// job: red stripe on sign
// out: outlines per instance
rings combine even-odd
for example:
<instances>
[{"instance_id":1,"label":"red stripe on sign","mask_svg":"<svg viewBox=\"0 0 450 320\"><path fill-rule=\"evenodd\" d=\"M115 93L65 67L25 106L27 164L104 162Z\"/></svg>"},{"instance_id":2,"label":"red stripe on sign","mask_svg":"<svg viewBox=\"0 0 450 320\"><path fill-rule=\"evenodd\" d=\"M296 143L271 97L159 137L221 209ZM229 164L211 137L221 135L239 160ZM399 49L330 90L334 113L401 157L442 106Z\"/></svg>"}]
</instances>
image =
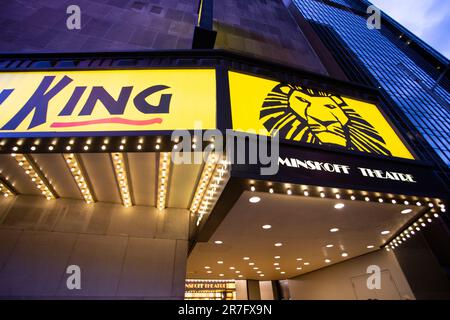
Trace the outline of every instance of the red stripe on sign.
<instances>
[{"instance_id":1,"label":"red stripe on sign","mask_svg":"<svg viewBox=\"0 0 450 320\"><path fill-rule=\"evenodd\" d=\"M142 126L147 125L158 124L162 123L162 118L156 118L145 120L134 120L126 119L118 117L112 118L107 118L91 120L86 121L68 122L55 122L50 125L50 127L55 128L74 127L90 125L97 124L107 124L111 123L129 125Z\"/></svg>"}]
</instances>

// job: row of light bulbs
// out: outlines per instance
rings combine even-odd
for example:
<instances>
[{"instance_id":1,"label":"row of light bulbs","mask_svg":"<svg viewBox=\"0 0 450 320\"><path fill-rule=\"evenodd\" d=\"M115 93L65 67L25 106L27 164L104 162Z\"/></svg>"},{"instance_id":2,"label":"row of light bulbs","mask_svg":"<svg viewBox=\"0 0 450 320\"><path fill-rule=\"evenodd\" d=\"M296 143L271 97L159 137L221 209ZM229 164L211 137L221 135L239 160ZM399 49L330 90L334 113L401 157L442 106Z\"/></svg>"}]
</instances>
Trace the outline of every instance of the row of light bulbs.
<instances>
[{"instance_id":1,"label":"row of light bulbs","mask_svg":"<svg viewBox=\"0 0 450 320\"><path fill-rule=\"evenodd\" d=\"M298 195L302 195L307 197L312 196L318 196L322 198L346 199L354 201L357 200L368 202L390 203L394 204L403 205L412 205L421 206L426 205L430 208L439 207L442 212L445 212L445 206L440 199L435 199L435 201L423 201L423 203L420 201L410 201L403 199L398 199L386 197L387 198L379 197L370 197L363 194L357 196L356 191L352 190L347 190L347 194L343 194L339 192L326 192L322 190L317 193L315 193L308 188L304 187ZM284 192L288 195L292 195L295 193L291 187L286 187ZM261 191L264 192L275 193L274 188L270 187L269 188ZM253 184L249 186L252 192L256 191L256 188Z\"/></svg>"},{"instance_id":2,"label":"row of light bulbs","mask_svg":"<svg viewBox=\"0 0 450 320\"><path fill-rule=\"evenodd\" d=\"M22 143L18 143L12 147L12 152L18 152L20 151L25 152L32 151L30 152L41 151L46 148L49 151L54 151L57 145L57 140L55 140L49 145L43 146L38 142L25 150L25 146L22 146ZM146 147L144 138L141 137L135 145L134 147L130 147L127 143L127 139L123 138L118 146L119 151L125 151L131 152L133 149L137 151L142 151ZM113 150L118 148L114 146L111 146L109 138L105 138L101 144L99 144L97 148L102 151ZM88 138L85 142L78 141L77 140L78 144L84 144L82 150L86 152L92 151L96 151L96 147L92 145L92 139ZM67 144L63 147L65 151L70 152L74 149L75 141L74 139L70 139ZM154 150L157 151L161 149L161 145L162 141L159 137L154 145ZM193 137L191 146L193 150L199 149L196 143L197 139ZM177 149L177 145L175 144L172 148ZM6 141L3 141L0 145L4 145ZM178 140L174 142L178 143Z\"/></svg>"},{"instance_id":3,"label":"row of light bulbs","mask_svg":"<svg viewBox=\"0 0 450 320\"><path fill-rule=\"evenodd\" d=\"M218 189L224 180L226 175L228 172L228 165L227 161L222 159L218 165L216 166L215 171L209 184L201 203L199 213L203 214L207 213L208 209L211 209L211 206L209 206L214 198L215 194L217 193Z\"/></svg>"},{"instance_id":4,"label":"row of light bulbs","mask_svg":"<svg viewBox=\"0 0 450 320\"><path fill-rule=\"evenodd\" d=\"M14 194L11 189L0 180L0 194L2 194L5 198L11 196L15 195Z\"/></svg>"},{"instance_id":5,"label":"row of light bulbs","mask_svg":"<svg viewBox=\"0 0 450 320\"><path fill-rule=\"evenodd\" d=\"M15 158L21 168L22 167L25 172L40 191L46 198L48 200L56 199L57 195L50 186L50 182L43 180L33 167L30 162L24 154L14 154L14 153L10 155Z\"/></svg>"},{"instance_id":6,"label":"row of light bulbs","mask_svg":"<svg viewBox=\"0 0 450 320\"><path fill-rule=\"evenodd\" d=\"M159 170L157 196L157 208L162 211L166 206L168 186L170 169L170 153L165 152L160 154L159 163Z\"/></svg>"},{"instance_id":7,"label":"row of light bulbs","mask_svg":"<svg viewBox=\"0 0 450 320\"><path fill-rule=\"evenodd\" d=\"M212 176L218 161L218 156L212 153L208 157L206 161L195 192L190 208L191 213L196 213L199 208L203 197L206 192L209 182Z\"/></svg>"},{"instance_id":8,"label":"row of light bulbs","mask_svg":"<svg viewBox=\"0 0 450 320\"><path fill-rule=\"evenodd\" d=\"M127 173L125 164L124 153L111 153L111 156L116 177L118 183L121 196L123 204L126 208L132 206L131 194L130 192Z\"/></svg>"},{"instance_id":9,"label":"row of light bulbs","mask_svg":"<svg viewBox=\"0 0 450 320\"><path fill-rule=\"evenodd\" d=\"M198 212L199 214L196 223L198 227L204 215L210 212L218 198L219 194L219 190L225 185L229 178L229 162L225 158L221 158L215 168L206 190L203 196Z\"/></svg>"},{"instance_id":10,"label":"row of light bulbs","mask_svg":"<svg viewBox=\"0 0 450 320\"><path fill-rule=\"evenodd\" d=\"M90 204L94 202L93 196L88 184L86 178L76 157L73 153L68 154L62 154L76 183L86 203Z\"/></svg>"},{"instance_id":11,"label":"row of light bulbs","mask_svg":"<svg viewBox=\"0 0 450 320\"><path fill-rule=\"evenodd\" d=\"M440 217L439 213L437 213L435 209L425 214L421 217L417 219L413 222L405 229L398 235L385 245L386 250L388 251L396 249L400 245L405 242L413 236L418 232L419 232L429 224L433 223L433 219L436 219ZM445 212L445 205L441 205L441 211Z\"/></svg>"}]
</instances>

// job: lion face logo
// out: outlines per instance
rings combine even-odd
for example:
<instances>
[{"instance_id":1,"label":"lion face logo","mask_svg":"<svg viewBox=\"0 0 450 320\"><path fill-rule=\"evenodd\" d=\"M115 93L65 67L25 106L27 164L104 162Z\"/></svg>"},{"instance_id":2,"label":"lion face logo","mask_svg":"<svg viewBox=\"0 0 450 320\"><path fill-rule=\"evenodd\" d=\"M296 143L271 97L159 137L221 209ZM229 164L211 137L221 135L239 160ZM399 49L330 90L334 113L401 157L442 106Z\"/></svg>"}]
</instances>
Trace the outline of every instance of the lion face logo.
<instances>
[{"instance_id":1,"label":"lion face logo","mask_svg":"<svg viewBox=\"0 0 450 320\"><path fill-rule=\"evenodd\" d=\"M260 112L260 119L266 129L272 134L278 131L281 138L291 140L324 145L331 145L343 147L349 150L353 150L384 155L392 155L386 147L384 140L371 124L366 121L347 104L342 97L317 90L280 83L272 89L265 99Z\"/></svg>"}]
</instances>

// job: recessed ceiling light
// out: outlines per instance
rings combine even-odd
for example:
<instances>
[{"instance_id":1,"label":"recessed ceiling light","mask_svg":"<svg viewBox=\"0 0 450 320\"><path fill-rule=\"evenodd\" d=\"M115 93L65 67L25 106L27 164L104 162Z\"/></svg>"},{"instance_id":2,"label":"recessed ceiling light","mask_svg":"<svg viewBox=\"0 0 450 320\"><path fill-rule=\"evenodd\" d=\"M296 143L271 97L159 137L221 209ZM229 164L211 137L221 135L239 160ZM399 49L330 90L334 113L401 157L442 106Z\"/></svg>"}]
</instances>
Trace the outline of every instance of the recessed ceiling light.
<instances>
[{"instance_id":1,"label":"recessed ceiling light","mask_svg":"<svg viewBox=\"0 0 450 320\"><path fill-rule=\"evenodd\" d=\"M268 224L267 225L263 225L262 228L265 229L270 229L272 226Z\"/></svg>"},{"instance_id":2,"label":"recessed ceiling light","mask_svg":"<svg viewBox=\"0 0 450 320\"><path fill-rule=\"evenodd\" d=\"M258 270L260 268L256 267L253 267L254 270Z\"/></svg>"},{"instance_id":3,"label":"recessed ceiling light","mask_svg":"<svg viewBox=\"0 0 450 320\"><path fill-rule=\"evenodd\" d=\"M255 264L252 262L250 262L249 265L252 266Z\"/></svg>"},{"instance_id":4,"label":"recessed ceiling light","mask_svg":"<svg viewBox=\"0 0 450 320\"><path fill-rule=\"evenodd\" d=\"M331 244L327 244L326 246L327 248L331 248L335 245Z\"/></svg>"},{"instance_id":5,"label":"recessed ceiling light","mask_svg":"<svg viewBox=\"0 0 450 320\"><path fill-rule=\"evenodd\" d=\"M280 256L274 256L274 259L280 259Z\"/></svg>"},{"instance_id":6,"label":"recessed ceiling light","mask_svg":"<svg viewBox=\"0 0 450 320\"><path fill-rule=\"evenodd\" d=\"M331 228L329 231L333 233L339 231L339 229L337 228Z\"/></svg>"},{"instance_id":7,"label":"recessed ceiling light","mask_svg":"<svg viewBox=\"0 0 450 320\"><path fill-rule=\"evenodd\" d=\"M409 209L405 209L401 211L401 214L407 214L413 211L412 210L412 209L407 208Z\"/></svg>"},{"instance_id":8,"label":"recessed ceiling light","mask_svg":"<svg viewBox=\"0 0 450 320\"><path fill-rule=\"evenodd\" d=\"M308 262L304 262L304 265L310 265L310 263Z\"/></svg>"},{"instance_id":9,"label":"recessed ceiling light","mask_svg":"<svg viewBox=\"0 0 450 320\"><path fill-rule=\"evenodd\" d=\"M274 246L278 247L282 246L282 243L275 243Z\"/></svg>"},{"instance_id":10,"label":"recessed ceiling light","mask_svg":"<svg viewBox=\"0 0 450 320\"><path fill-rule=\"evenodd\" d=\"M348 253L344 252L340 255L343 257L347 257L348 255Z\"/></svg>"},{"instance_id":11,"label":"recessed ceiling light","mask_svg":"<svg viewBox=\"0 0 450 320\"><path fill-rule=\"evenodd\" d=\"M242 275L238 275L239 278L242 278L244 276Z\"/></svg>"},{"instance_id":12,"label":"recessed ceiling light","mask_svg":"<svg viewBox=\"0 0 450 320\"><path fill-rule=\"evenodd\" d=\"M295 269L299 270L302 270L302 267L298 267Z\"/></svg>"},{"instance_id":13,"label":"recessed ceiling light","mask_svg":"<svg viewBox=\"0 0 450 320\"><path fill-rule=\"evenodd\" d=\"M298 261L302 261L304 259L300 258L295 259Z\"/></svg>"},{"instance_id":14,"label":"recessed ceiling light","mask_svg":"<svg viewBox=\"0 0 450 320\"><path fill-rule=\"evenodd\" d=\"M209 274L213 272L210 270L208 270L207 273L209 273Z\"/></svg>"},{"instance_id":15,"label":"recessed ceiling light","mask_svg":"<svg viewBox=\"0 0 450 320\"><path fill-rule=\"evenodd\" d=\"M374 248L374 245L367 245L367 248L370 249Z\"/></svg>"},{"instance_id":16,"label":"recessed ceiling light","mask_svg":"<svg viewBox=\"0 0 450 320\"><path fill-rule=\"evenodd\" d=\"M340 209L344 208L345 204L344 206L344 203L338 203L334 205L335 210L336 209Z\"/></svg>"},{"instance_id":17,"label":"recessed ceiling light","mask_svg":"<svg viewBox=\"0 0 450 320\"><path fill-rule=\"evenodd\" d=\"M276 262L277 263L273 263L273 265L278 266L280 264Z\"/></svg>"},{"instance_id":18,"label":"recessed ceiling light","mask_svg":"<svg viewBox=\"0 0 450 320\"><path fill-rule=\"evenodd\" d=\"M279 272L282 274L285 274L285 272L283 271Z\"/></svg>"},{"instance_id":19,"label":"recessed ceiling light","mask_svg":"<svg viewBox=\"0 0 450 320\"><path fill-rule=\"evenodd\" d=\"M249 198L249 202L252 203L256 203L260 202L261 198L257 196L252 196L254 197Z\"/></svg>"},{"instance_id":20,"label":"recessed ceiling light","mask_svg":"<svg viewBox=\"0 0 450 320\"><path fill-rule=\"evenodd\" d=\"M386 235L390 233L390 231L386 230L385 230L381 232L382 235Z\"/></svg>"},{"instance_id":21,"label":"recessed ceiling light","mask_svg":"<svg viewBox=\"0 0 450 320\"><path fill-rule=\"evenodd\" d=\"M264 277L264 274L261 274L258 276L263 277Z\"/></svg>"},{"instance_id":22,"label":"recessed ceiling light","mask_svg":"<svg viewBox=\"0 0 450 320\"><path fill-rule=\"evenodd\" d=\"M207 269L210 269L210 266L206 266L203 268Z\"/></svg>"},{"instance_id":23,"label":"recessed ceiling light","mask_svg":"<svg viewBox=\"0 0 450 320\"><path fill-rule=\"evenodd\" d=\"M223 264L223 261L217 261L218 264Z\"/></svg>"},{"instance_id":24,"label":"recessed ceiling light","mask_svg":"<svg viewBox=\"0 0 450 320\"><path fill-rule=\"evenodd\" d=\"M229 267L230 270L235 270L235 267Z\"/></svg>"},{"instance_id":25,"label":"recessed ceiling light","mask_svg":"<svg viewBox=\"0 0 450 320\"><path fill-rule=\"evenodd\" d=\"M247 257L243 257L243 260L249 260L251 258Z\"/></svg>"},{"instance_id":26,"label":"recessed ceiling light","mask_svg":"<svg viewBox=\"0 0 450 320\"><path fill-rule=\"evenodd\" d=\"M223 241L219 240L214 241L215 244L219 244L217 245L223 244Z\"/></svg>"},{"instance_id":27,"label":"recessed ceiling light","mask_svg":"<svg viewBox=\"0 0 450 320\"><path fill-rule=\"evenodd\" d=\"M332 261L329 259L325 259L325 263L330 263Z\"/></svg>"},{"instance_id":28,"label":"recessed ceiling light","mask_svg":"<svg viewBox=\"0 0 450 320\"><path fill-rule=\"evenodd\" d=\"M279 267L274 268L277 270L278 270L282 269Z\"/></svg>"},{"instance_id":29,"label":"recessed ceiling light","mask_svg":"<svg viewBox=\"0 0 450 320\"><path fill-rule=\"evenodd\" d=\"M223 277L225 275L223 274L219 274L220 277Z\"/></svg>"}]
</instances>

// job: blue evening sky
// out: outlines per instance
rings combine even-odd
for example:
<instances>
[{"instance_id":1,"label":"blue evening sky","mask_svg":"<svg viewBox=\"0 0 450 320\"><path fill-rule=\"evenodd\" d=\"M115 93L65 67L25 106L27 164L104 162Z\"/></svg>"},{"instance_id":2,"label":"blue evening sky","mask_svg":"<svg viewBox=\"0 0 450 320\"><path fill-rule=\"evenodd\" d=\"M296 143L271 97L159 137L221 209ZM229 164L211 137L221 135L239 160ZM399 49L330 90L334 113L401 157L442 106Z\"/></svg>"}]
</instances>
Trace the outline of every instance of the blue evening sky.
<instances>
[{"instance_id":1,"label":"blue evening sky","mask_svg":"<svg viewBox=\"0 0 450 320\"><path fill-rule=\"evenodd\" d=\"M450 60L450 0L369 0L383 11L396 20L405 27L445 56Z\"/></svg>"}]
</instances>

